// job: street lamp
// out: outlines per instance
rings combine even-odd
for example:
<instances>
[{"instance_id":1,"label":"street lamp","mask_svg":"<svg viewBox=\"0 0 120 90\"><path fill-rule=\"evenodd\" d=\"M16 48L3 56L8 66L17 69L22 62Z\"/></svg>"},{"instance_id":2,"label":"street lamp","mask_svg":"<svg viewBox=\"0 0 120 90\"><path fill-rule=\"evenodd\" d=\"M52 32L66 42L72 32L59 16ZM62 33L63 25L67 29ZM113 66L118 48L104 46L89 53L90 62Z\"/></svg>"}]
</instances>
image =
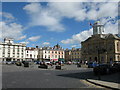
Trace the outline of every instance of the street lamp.
<instances>
[{"instance_id":1,"label":"street lamp","mask_svg":"<svg viewBox=\"0 0 120 90\"><path fill-rule=\"evenodd\" d=\"M104 53L105 51L106 53L106 49L100 49L100 43L97 51L98 51L98 64L100 64L101 63L100 58L100 54ZM101 77L100 73L99 71L98 73L98 78L100 81ZM98 68L99 70L100 71L100 68Z\"/></svg>"}]
</instances>

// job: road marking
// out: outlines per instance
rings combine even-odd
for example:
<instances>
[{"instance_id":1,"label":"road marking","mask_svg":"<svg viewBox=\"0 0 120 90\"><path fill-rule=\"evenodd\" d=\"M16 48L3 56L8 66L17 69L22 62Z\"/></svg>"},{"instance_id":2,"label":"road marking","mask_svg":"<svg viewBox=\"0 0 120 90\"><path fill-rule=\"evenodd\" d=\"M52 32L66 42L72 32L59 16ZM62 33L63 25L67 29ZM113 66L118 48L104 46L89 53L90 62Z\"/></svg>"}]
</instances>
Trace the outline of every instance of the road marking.
<instances>
[{"instance_id":1,"label":"road marking","mask_svg":"<svg viewBox=\"0 0 120 90\"><path fill-rule=\"evenodd\" d=\"M103 88L105 87L98 86L89 82L85 80L81 80L79 81L88 86L88 88Z\"/></svg>"}]
</instances>

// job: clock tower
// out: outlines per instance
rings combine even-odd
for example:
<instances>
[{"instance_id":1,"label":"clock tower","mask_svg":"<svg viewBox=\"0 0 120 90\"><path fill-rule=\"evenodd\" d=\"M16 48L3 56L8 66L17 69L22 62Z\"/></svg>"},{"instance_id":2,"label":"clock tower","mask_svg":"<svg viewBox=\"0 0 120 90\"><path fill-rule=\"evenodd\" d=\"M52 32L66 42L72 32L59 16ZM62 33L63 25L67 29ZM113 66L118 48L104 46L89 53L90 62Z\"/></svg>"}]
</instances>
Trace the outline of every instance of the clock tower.
<instances>
[{"instance_id":1,"label":"clock tower","mask_svg":"<svg viewBox=\"0 0 120 90\"><path fill-rule=\"evenodd\" d=\"M98 21L94 23L93 26L93 35L98 34L102 34L103 31L104 33L104 25L100 24L100 22Z\"/></svg>"}]
</instances>

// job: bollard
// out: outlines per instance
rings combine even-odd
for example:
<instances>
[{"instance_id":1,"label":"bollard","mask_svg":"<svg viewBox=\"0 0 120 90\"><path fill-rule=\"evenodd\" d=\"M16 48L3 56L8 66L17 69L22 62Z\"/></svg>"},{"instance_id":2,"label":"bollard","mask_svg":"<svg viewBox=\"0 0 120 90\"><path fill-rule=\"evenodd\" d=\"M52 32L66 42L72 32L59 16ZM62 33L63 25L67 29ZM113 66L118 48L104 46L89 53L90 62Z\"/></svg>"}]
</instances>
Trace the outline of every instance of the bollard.
<instances>
[{"instance_id":1,"label":"bollard","mask_svg":"<svg viewBox=\"0 0 120 90\"><path fill-rule=\"evenodd\" d=\"M55 69L57 69L61 70L61 66L56 66Z\"/></svg>"}]
</instances>

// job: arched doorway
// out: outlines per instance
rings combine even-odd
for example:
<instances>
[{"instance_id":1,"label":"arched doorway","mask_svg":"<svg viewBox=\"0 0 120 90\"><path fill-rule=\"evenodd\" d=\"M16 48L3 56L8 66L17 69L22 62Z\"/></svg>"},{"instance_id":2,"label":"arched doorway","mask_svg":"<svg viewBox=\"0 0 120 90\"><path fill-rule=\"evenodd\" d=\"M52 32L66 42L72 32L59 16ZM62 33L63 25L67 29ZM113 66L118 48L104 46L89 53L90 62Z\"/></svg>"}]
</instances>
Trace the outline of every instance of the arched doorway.
<instances>
[{"instance_id":1,"label":"arched doorway","mask_svg":"<svg viewBox=\"0 0 120 90\"><path fill-rule=\"evenodd\" d=\"M95 59L96 63L98 60L96 56Z\"/></svg>"}]
</instances>

